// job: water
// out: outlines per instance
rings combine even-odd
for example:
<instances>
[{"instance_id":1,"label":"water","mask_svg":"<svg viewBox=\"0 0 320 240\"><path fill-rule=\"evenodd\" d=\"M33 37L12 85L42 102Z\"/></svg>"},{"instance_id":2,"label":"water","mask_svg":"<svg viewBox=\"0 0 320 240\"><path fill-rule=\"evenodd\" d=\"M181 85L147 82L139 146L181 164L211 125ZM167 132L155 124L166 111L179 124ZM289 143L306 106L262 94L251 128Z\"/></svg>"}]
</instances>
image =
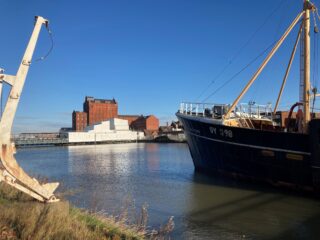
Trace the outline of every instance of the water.
<instances>
[{"instance_id":1,"label":"water","mask_svg":"<svg viewBox=\"0 0 320 240\"><path fill-rule=\"evenodd\" d=\"M104 211L110 214L119 214L121 210L128 202L136 205L137 209L145 203L149 205L149 225L154 228L166 222L170 216L174 216L175 224L175 229L171 236L175 239L320 239L320 200L299 196L260 186L254 186L250 184L238 183L232 180L208 177L204 175L194 173L192 161L187 145L179 144L129 143L129 144L99 145L18 149L17 158L20 164L29 174L39 177L47 177L52 181L58 181L62 183L61 191L68 189L74 190L76 194L66 197L77 206L97 211Z\"/></svg>"}]
</instances>

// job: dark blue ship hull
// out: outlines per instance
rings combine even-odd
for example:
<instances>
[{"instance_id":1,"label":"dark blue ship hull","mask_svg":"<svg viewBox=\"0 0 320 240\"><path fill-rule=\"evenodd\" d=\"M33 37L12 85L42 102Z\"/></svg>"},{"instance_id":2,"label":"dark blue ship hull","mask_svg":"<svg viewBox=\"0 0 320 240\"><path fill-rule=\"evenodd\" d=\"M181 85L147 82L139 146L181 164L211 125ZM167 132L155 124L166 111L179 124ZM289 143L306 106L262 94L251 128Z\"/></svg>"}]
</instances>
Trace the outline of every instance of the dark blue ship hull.
<instances>
[{"instance_id":1,"label":"dark blue ship hull","mask_svg":"<svg viewBox=\"0 0 320 240\"><path fill-rule=\"evenodd\" d=\"M209 119L176 113L183 126L196 171L201 171L208 172L212 174L218 173L271 182L275 184L284 184L310 190L318 190L320 183L320 157L319 153L320 145L320 120L312 120L310 123L310 134L288 133L284 132L268 131L226 126L220 124Z\"/></svg>"}]
</instances>

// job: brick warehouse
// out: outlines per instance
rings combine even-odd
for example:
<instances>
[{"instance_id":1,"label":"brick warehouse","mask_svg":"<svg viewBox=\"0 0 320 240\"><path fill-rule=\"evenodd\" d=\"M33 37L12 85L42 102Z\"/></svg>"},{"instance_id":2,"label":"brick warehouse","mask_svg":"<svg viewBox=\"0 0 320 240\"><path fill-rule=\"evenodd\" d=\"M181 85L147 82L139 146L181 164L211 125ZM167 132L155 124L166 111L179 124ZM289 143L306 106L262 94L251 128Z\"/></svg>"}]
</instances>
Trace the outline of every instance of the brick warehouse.
<instances>
[{"instance_id":1,"label":"brick warehouse","mask_svg":"<svg viewBox=\"0 0 320 240\"><path fill-rule=\"evenodd\" d=\"M86 96L83 105L83 112L77 111L73 111L72 116L72 129L75 131L83 131L86 126L91 125L113 118L118 118L122 119L127 120L129 125L130 129L134 130L145 131L145 130L152 131L158 131L159 125L159 119L152 115L147 116L139 115L118 115L118 104L115 99L110 100L106 99L94 99L96 98Z\"/></svg>"},{"instance_id":2,"label":"brick warehouse","mask_svg":"<svg viewBox=\"0 0 320 240\"><path fill-rule=\"evenodd\" d=\"M73 111L72 116L72 129L76 131L83 131L84 129L87 125L87 113L85 112Z\"/></svg>"},{"instance_id":3,"label":"brick warehouse","mask_svg":"<svg viewBox=\"0 0 320 240\"><path fill-rule=\"evenodd\" d=\"M157 118L153 115L146 116L140 115L118 115L118 118L126 120L128 120L129 125L131 129L136 130L145 131L143 130L154 131L158 131L159 127L159 119Z\"/></svg>"},{"instance_id":4,"label":"brick warehouse","mask_svg":"<svg viewBox=\"0 0 320 240\"><path fill-rule=\"evenodd\" d=\"M90 125L112 118L116 118L118 115L118 105L115 99L109 100L99 99L95 99L92 97L86 97L84 102L83 107L84 112L86 112L88 116L88 125Z\"/></svg>"}]
</instances>

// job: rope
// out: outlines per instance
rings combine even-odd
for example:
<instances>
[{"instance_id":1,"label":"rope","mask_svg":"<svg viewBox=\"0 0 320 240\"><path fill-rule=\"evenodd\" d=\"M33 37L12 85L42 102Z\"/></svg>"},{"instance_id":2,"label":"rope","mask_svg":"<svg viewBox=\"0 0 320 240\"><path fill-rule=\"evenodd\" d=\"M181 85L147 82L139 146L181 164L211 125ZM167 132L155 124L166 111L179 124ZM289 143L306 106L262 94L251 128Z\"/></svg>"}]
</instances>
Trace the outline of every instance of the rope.
<instances>
[{"instance_id":1,"label":"rope","mask_svg":"<svg viewBox=\"0 0 320 240\"><path fill-rule=\"evenodd\" d=\"M314 34L313 43L314 47L313 56L314 61L313 66L313 80L312 82L313 86L312 93L314 94L312 104L312 111L310 112L314 113L315 107L316 98L317 90L317 80L319 76L318 75L318 35L318 30L317 23L315 15L316 13L319 19L318 9L316 8L314 12L313 11L314 29Z\"/></svg>"},{"instance_id":2,"label":"rope","mask_svg":"<svg viewBox=\"0 0 320 240\"><path fill-rule=\"evenodd\" d=\"M47 24L46 28L51 42L51 46L47 53L43 56L39 58L38 57L35 61L37 62L40 61L44 61L51 53L53 49L54 45L53 36L52 37L52 32Z\"/></svg>"},{"instance_id":3,"label":"rope","mask_svg":"<svg viewBox=\"0 0 320 240\"><path fill-rule=\"evenodd\" d=\"M275 41L264 50L257 56L246 65L239 71L235 74L229 79L225 82L218 88L206 98L202 101L202 103L206 101L211 97L218 92L224 87L237 77L240 74L245 70L257 60L263 55L272 47L273 47L276 42L277 41Z\"/></svg>"},{"instance_id":4,"label":"rope","mask_svg":"<svg viewBox=\"0 0 320 240\"><path fill-rule=\"evenodd\" d=\"M274 37L274 41L280 38L279 33L280 35L280 30L284 21L287 17L287 15L288 11L284 11L280 16L280 18L275 32ZM286 0L283 1L287 3L285 4L289 4L286 2Z\"/></svg>"},{"instance_id":5,"label":"rope","mask_svg":"<svg viewBox=\"0 0 320 240\"><path fill-rule=\"evenodd\" d=\"M256 35L264 26L269 20L277 11L286 0L281 0L280 4L269 14L265 20L256 30L251 36L239 49L231 58L228 62L222 69L214 78L206 87L196 99L195 101L198 101L209 88L213 84L217 81L224 72L232 65L234 60L238 57L243 50L243 49L247 47L252 40L253 40Z\"/></svg>"},{"instance_id":6,"label":"rope","mask_svg":"<svg viewBox=\"0 0 320 240\"><path fill-rule=\"evenodd\" d=\"M318 30L315 14L316 13L312 12L314 24L314 29L313 36L314 34L313 41L314 48L313 55L314 60L313 69L313 86L315 86L316 65L317 57L317 43L316 38L318 31Z\"/></svg>"}]
</instances>

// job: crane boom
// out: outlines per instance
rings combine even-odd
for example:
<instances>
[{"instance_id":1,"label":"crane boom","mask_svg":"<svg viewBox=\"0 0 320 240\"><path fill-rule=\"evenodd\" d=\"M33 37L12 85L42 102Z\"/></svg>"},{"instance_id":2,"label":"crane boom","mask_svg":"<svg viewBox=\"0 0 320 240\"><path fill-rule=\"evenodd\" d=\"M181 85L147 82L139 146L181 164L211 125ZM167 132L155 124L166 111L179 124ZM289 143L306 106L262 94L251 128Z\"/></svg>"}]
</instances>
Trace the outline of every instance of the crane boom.
<instances>
[{"instance_id":1,"label":"crane boom","mask_svg":"<svg viewBox=\"0 0 320 240\"><path fill-rule=\"evenodd\" d=\"M11 136L12 126L22 91L36 45L42 25L48 26L48 20L40 16L36 16L34 29L31 36L23 57L16 75L14 76L4 74L0 72L0 95L1 97L3 83L10 84L11 88L5 108L0 121L0 158L4 169L0 169L0 182L3 181L10 185L42 202L56 202L58 200L53 193L60 183L53 183L41 184L35 179L30 177L18 164L14 156L15 152L15 148L14 144L11 140Z\"/></svg>"}]
</instances>

